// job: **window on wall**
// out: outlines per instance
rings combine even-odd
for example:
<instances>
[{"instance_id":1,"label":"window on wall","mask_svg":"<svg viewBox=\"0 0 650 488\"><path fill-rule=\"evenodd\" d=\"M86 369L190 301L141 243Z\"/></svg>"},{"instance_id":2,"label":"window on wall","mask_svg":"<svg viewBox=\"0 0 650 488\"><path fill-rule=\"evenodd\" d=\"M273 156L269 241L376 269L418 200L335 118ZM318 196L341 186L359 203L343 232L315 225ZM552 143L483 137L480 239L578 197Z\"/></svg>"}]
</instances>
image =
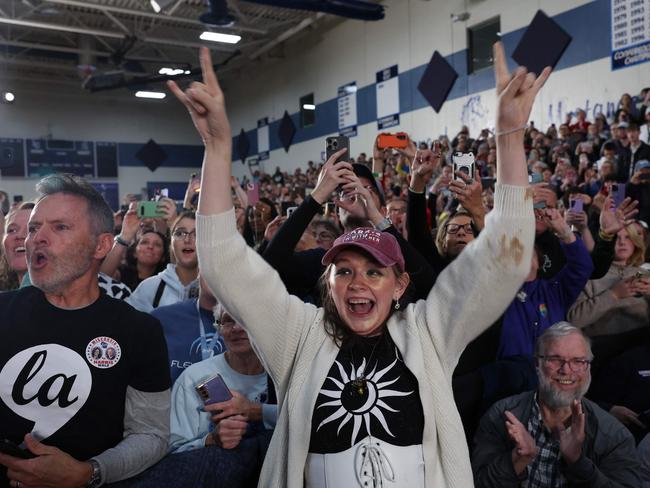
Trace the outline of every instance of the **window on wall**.
<instances>
[{"instance_id":1,"label":"window on wall","mask_svg":"<svg viewBox=\"0 0 650 488\"><path fill-rule=\"evenodd\" d=\"M315 94L311 93L300 98L300 114L301 128L312 126L315 124L315 110L314 95Z\"/></svg>"},{"instance_id":2,"label":"window on wall","mask_svg":"<svg viewBox=\"0 0 650 488\"><path fill-rule=\"evenodd\" d=\"M492 47L494 43L500 39L500 18L496 17L469 28L467 29L468 47L468 75L485 68L492 66L493 62L492 55Z\"/></svg>"}]
</instances>

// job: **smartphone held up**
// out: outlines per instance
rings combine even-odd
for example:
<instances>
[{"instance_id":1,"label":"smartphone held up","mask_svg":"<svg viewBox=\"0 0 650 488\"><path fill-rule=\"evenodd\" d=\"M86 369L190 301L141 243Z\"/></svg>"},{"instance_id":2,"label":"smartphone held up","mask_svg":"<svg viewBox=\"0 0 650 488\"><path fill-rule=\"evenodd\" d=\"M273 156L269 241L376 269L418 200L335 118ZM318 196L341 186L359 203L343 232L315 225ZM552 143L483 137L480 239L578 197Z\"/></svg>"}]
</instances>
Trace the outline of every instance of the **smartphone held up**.
<instances>
[{"instance_id":1,"label":"smartphone held up","mask_svg":"<svg viewBox=\"0 0 650 488\"><path fill-rule=\"evenodd\" d=\"M336 163L343 161L348 161L350 157L350 151L349 138L346 136L335 136L331 137L326 137L326 160L329 160L334 154L342 149L348 149L345 153L338 157Z\"/></svg>"}]
</instances>

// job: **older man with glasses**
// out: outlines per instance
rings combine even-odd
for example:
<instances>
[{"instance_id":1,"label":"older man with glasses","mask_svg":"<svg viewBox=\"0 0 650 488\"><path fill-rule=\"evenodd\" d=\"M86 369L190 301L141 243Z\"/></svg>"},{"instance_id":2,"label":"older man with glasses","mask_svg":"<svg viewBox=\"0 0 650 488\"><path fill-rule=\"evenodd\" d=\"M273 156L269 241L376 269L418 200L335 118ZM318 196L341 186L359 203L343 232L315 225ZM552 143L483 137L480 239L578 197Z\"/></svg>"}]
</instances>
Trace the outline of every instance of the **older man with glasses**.
<instances>
[{"instance_id":1,"label":"older man with glasses","mask_svg":"<svg viewBox=\"0 0 650 488\"><path fill-rule=\"evenodd\" d=\"M620 423L594 403L583 398L591 383L590 365L593 358L589 341L579 329L566 322L560 322L547 329L538 339L535 350L536 369L539 382L537 390L510 397L498 402L483 416L475 440L472 464L477 487L525 486L550 488L571 486L606 487L640 487L639 465L632 436Z\"/></svg>"}]
</instances>

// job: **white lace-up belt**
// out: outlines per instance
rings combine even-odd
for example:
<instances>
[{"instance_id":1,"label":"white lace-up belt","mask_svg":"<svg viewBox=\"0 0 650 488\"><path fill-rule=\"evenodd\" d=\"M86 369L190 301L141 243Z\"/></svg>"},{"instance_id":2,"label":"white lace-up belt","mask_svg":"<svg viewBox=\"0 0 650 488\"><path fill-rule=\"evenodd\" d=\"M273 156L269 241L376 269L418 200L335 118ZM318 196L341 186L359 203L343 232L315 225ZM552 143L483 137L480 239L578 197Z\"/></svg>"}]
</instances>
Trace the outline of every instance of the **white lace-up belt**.
<instances>
[{"instance_id":1,"label":"white lace-up belt","mask_svg":"<svg viewBox=\"0 0 650 488\"><path fill-rule=\"evenodd\" d=\"M305 470L305 487L310 488L346 488L350 487L369 488L424 488L424 462L422 446L396 446L374 438L367 437L349 449L338 453L330 454L318 454L310 453L307 458Z\"/></svg>"}]
</instances>

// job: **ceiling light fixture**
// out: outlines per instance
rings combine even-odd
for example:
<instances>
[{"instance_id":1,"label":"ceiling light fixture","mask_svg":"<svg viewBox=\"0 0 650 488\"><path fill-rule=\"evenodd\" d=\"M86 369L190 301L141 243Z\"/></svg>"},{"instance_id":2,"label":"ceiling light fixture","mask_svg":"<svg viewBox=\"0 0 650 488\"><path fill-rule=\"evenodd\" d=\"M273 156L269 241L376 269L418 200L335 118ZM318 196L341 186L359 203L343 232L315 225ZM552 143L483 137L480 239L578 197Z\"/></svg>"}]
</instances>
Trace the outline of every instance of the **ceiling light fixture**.
<instances>
[{"instance_id":1,"label":"ceiling light fixture","mask_svg":"<svg viewBox=\"0 0 650 488\"><path fill-rule=\"evenodd\" d=\"M2 94L2 98L4 102L9 103L13 103L15 100L15 96L13 92L7 91Z\"/></svg>"},{"instance_id":2,"label":"ceiling light fixture","mask_svg":"<svg viewBox=\"0 0 650 488\"><path fill-rule=\"evenodd\" d=\"M174 1L175 0L149 0L150 5L152 9L153 9L155 13L159 13L164 10L171 5Z\"/></svg>"},{"instance_id":3,"label":"ceiling light fixture","mask_svg":"<svg viewBox=\"0 0 650 488\"><path fill-rule=\"evenodd\" d=\"M316 106L313 104L303 104L303 109L306 110L315 110Z\"/></svg>"},{"instance_id":4,"label":"ceiling light fixture","mask_svg":"<svg viewBox=\"0 0 650 488\"><path fill-rule=\"evenodd\" d=\"M205 31L200 35L200 39L208 41L224 43L232 44L236 44L241 40L241 36L237 35L220 33L216 32Z\"/></svg>"},{"instance_id":5,"label":"ceiling light fixture","mask_svg":"<svg viewBox=\"0 0 650 488\"><path fill-rule=\"evenodd\" d=\"M164 99L166 96L166 94L162 92L144 91L140 91L136 92L135 96L139 98L156 99Z\"/></svg>"},{"instance_id":6,"label":"ceiling light fixture","mask_svg":"<svg viewBox=\"0 0 650 488\"><path fill-rule=\"evenodd\" d=\"M177 76L175 75L183 74L183 73L187 74L186 70L179 68L164 67L160 69L158 73L162 75Z\"/></svg>"}]
</instances>

